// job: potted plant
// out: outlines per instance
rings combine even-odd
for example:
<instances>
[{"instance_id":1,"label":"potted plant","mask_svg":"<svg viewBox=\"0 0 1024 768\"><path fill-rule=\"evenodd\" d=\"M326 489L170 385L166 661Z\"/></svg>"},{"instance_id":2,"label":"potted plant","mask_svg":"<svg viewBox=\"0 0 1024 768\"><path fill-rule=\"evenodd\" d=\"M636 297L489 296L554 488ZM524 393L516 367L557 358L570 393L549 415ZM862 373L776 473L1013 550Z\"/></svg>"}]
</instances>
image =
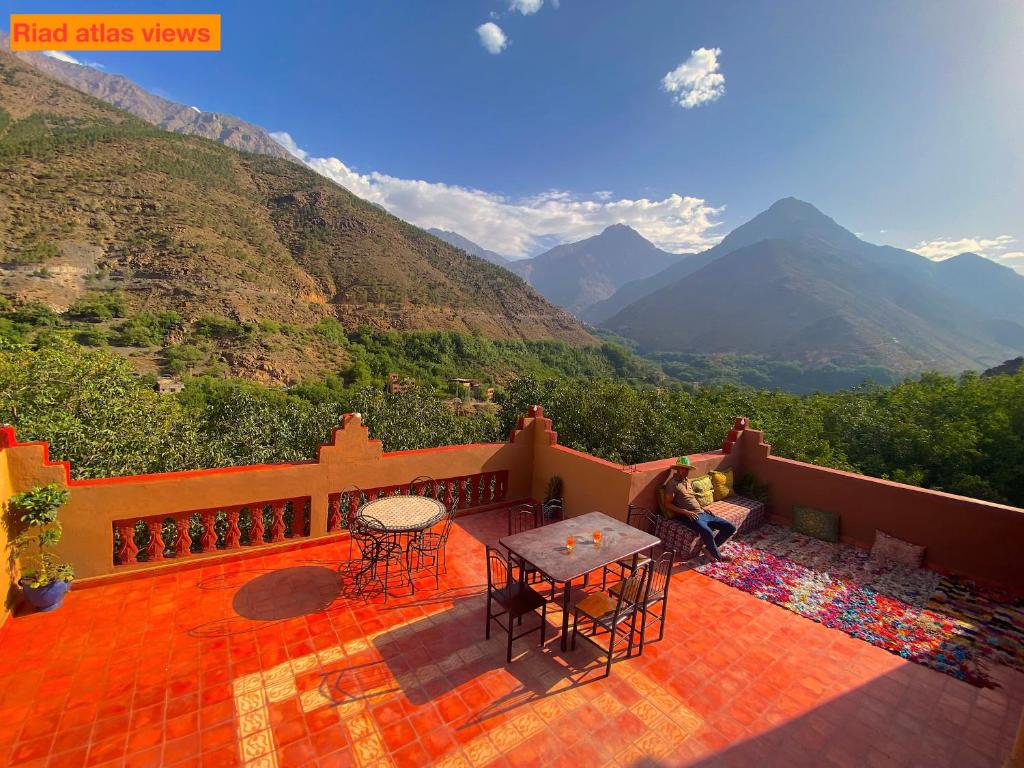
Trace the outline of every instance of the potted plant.
<instances>
[{"instance_id":1,"label":"potted plant","mask_svg":"<svg viewBox=\"0 0 1024 768\"><path fill-rule=\"evenodd\" d=\"M60 606L74 577L72 565L61 561L50 549L61 540L62 528L57 512L67 501L70 495L68 491L55 484L36 487L10 498L9 503L10 511L24 527L20 534L13 540L12 545L15 556L19 558L22 570L19 582L26 600L34 607L41 611L50 611Z\"/></svg>"}]
</instances>

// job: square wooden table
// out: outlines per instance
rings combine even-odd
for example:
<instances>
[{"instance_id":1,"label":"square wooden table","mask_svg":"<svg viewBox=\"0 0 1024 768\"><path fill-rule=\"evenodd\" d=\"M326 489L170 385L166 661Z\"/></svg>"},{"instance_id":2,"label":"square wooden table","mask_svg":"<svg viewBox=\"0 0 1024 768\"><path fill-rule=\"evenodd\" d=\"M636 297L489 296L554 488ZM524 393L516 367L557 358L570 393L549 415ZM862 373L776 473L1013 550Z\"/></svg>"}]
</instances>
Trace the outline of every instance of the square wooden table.
<instances>
[{"instance_id":1,"label":"square wooden table","mask_svg":"<svg viewBox=\"0 0 1024 768\"><path fill-rule=\"evenodd\" d=\"M612 563L633 556L634 567L640 553L660 543L659 538L598 512L593 512L502 538L498 542L517 557L530 563L542 574L554 582L563 585L563 613L561 647L564 651L567 647L572 581ZM576 536L576 543L572 552L567 552L566 539L569 534ZM596 546L592 535L596 529L602 532L602 543Z\"/></svg>"}]
</instances>

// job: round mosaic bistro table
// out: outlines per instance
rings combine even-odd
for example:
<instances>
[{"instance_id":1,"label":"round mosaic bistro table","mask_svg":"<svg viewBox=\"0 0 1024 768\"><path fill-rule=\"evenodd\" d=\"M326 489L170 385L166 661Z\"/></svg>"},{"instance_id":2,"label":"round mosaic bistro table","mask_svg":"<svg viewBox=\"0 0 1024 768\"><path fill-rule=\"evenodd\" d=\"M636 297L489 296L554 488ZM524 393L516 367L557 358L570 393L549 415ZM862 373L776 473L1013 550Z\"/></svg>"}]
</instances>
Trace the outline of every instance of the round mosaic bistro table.
<instances>
[{"instance_id":1,"label":"round mosaic bistro table","mask_svg":"<svg viewBox=\"0 0 1024 768\"><path fill-rule=\"evenodd\" d=\"M357 518L369 518L373 527L392 533L411 533L425 530L437 523L445 516L446 508L442 502L428 497L412 495L403 495L379 498L363 504L357 511Z\"/></svg>"}]
</instances>

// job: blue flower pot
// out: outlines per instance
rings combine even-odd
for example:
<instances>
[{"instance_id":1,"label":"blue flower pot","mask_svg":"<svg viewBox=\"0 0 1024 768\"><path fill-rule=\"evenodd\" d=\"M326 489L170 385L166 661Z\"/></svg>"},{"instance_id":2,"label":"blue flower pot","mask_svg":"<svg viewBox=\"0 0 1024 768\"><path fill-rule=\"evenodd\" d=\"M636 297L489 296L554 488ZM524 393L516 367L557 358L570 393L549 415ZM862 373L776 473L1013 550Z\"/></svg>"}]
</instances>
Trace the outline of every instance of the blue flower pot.
<instances>
[{"instance_id":1,"label":"blue flower pot","mask_svg":"<svg viewBox=\"0 0 1024 768\"><path fill-rule=\"evenodd\" d=\"M23 581L20 582L26 601L39 611L44 612L53 610L60 607L70 587L70 583L62 580L57 580L43 587L31 587Z\"/></svg>"}]
</instances>

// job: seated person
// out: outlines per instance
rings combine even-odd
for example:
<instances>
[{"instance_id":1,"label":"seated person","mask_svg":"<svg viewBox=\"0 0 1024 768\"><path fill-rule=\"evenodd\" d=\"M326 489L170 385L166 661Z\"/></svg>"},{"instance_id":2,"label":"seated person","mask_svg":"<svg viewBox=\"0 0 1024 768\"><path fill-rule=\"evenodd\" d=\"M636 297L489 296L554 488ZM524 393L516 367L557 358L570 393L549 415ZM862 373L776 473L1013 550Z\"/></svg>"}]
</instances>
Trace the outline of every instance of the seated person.
<instances>
[{"instance_id":1,"label":"seated person","mask_svg":"<svg viewBox=\"0 0 1024 768\"><path fill-rule=\"evenodd\" d=\"M727 562L731 559L721 554L718 548L736 533L736 527L728 521L705 511L691 487L687 477L692 467L684 456L671 468L669 476L664 485L664 503L667 511L681 524L698 534L707 550L713 558L719 561Z\"/></svg>"}]
</instances>

